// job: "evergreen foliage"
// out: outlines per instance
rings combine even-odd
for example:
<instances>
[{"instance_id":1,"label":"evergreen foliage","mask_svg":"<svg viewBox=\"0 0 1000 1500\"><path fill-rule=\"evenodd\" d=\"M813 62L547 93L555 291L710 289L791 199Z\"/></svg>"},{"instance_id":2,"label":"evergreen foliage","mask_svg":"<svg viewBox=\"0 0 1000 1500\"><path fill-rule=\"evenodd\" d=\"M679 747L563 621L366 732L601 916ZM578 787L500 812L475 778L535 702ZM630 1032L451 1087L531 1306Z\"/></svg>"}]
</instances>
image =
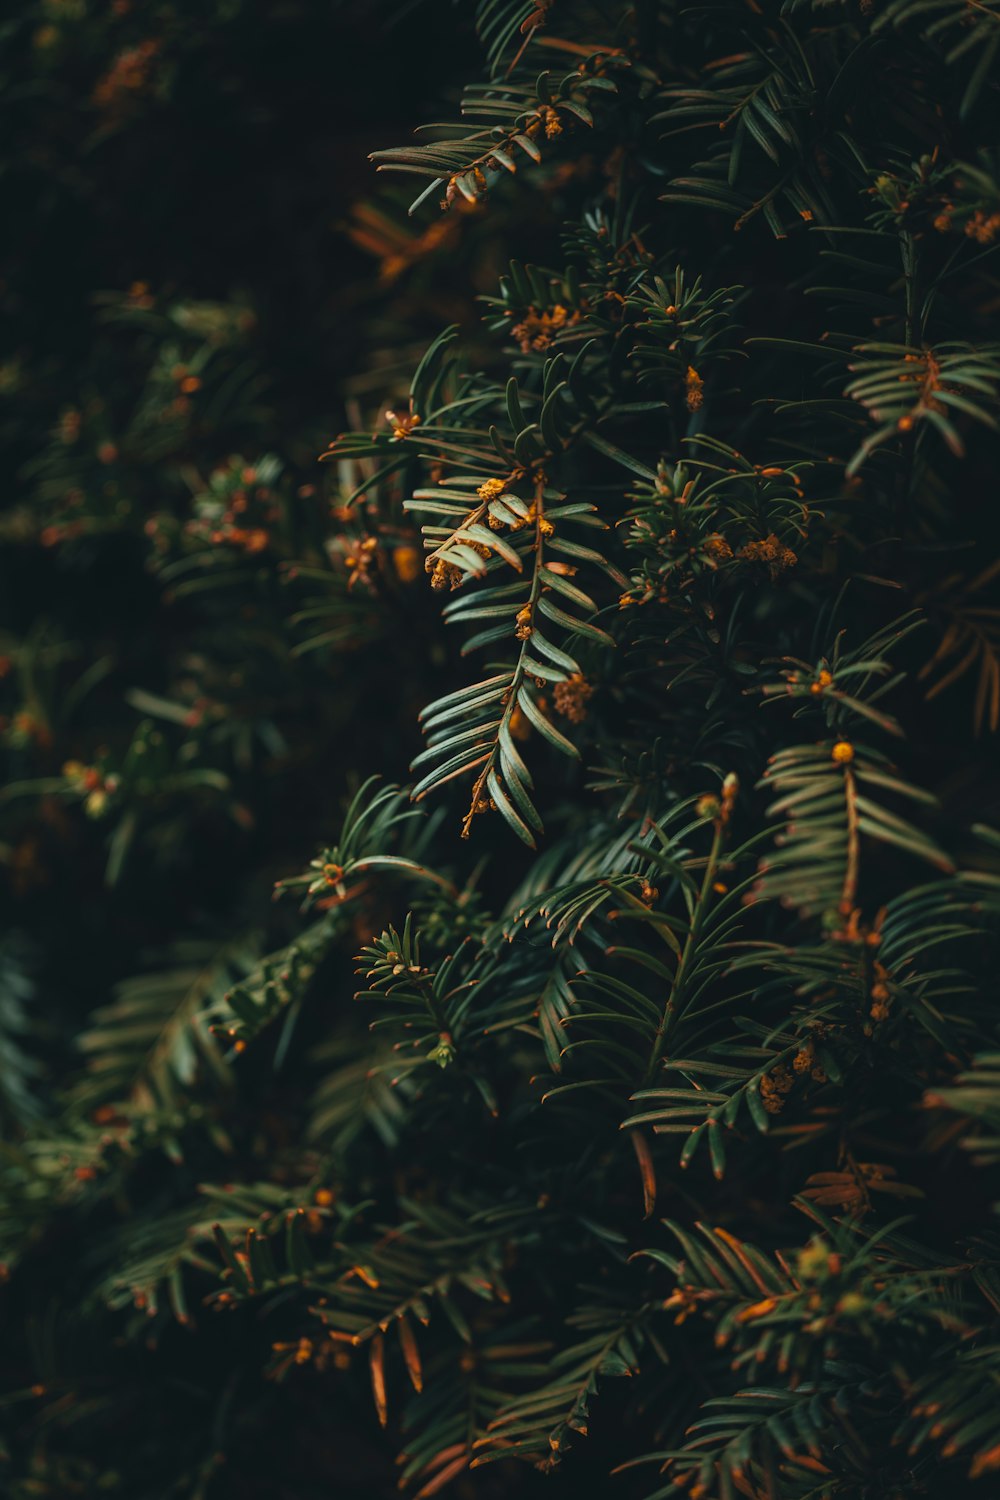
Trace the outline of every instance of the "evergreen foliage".
<instances>
[{"instance_id":1,"label":"evergreen foliage","mask_svg":"<svg viewBox=\"0 0 1000 1500\"><path fill-rule=\"evenodd\" d=\"M28 328L41 292L25 241L6 286L20 343L1 371L19 496L5 505L2 852L14 920L0 952L0 1243L6 1307L3 1487L14 1499L224 1497L619 1495L625 1500L947 1500L1000 1485L1000 1020L993 995L1000 913L1000 527L991 501L999 432L1000 12L991 0L721 0L685 7L662 0L477 0L468 17L427 3L396 19L415 101L444 96L445 28L471 72L449 118L373 155L386 189L352 211L353 251L301 362L267 273L212 290L178 259L155 286L122 257L121 288L79 311L64 344ZM64 223L81 196L108 194L90 250L106 254L118 182L136 177L166 121L191 123L212 64L250 49L215 108L252 123L262 24L316 77L311 6L114 7L99 23L78 0L45 0L3 37L11 118L61 170L35 223ZM346 8L330 35L374 52L375 5ZM314 381L338 378L345 420L336 436Z\"/></svg>"}]
</instances>

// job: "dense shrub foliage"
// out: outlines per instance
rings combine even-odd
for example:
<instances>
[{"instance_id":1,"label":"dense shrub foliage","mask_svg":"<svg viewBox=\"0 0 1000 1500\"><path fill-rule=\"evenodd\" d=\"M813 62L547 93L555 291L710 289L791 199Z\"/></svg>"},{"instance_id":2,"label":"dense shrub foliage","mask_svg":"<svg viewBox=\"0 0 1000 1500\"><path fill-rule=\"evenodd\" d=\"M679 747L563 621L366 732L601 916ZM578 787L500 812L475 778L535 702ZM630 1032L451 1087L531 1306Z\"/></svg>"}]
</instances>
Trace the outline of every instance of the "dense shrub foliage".
<instances>
[{"instance_id":1,"label":"dense shrub foliage","mask_svg":"<svg viewBox=\"0 0 1000 1500\"><path fill-rule=\"evenodd\" d=\"M14 1497L223 1497L619 1495L625 1500L885 1500L994 1494L1000 1470L1000 1020L994 996L1000 902L1000 595L995 483L1000 382L999 10L978 0L710 3L483 0L466 8L225 0L199 6L44 0L4 24L0 42L9 219L5 351L0 846L9 912L0 960L4 1492Z\"/></svg>"}]
</instances>

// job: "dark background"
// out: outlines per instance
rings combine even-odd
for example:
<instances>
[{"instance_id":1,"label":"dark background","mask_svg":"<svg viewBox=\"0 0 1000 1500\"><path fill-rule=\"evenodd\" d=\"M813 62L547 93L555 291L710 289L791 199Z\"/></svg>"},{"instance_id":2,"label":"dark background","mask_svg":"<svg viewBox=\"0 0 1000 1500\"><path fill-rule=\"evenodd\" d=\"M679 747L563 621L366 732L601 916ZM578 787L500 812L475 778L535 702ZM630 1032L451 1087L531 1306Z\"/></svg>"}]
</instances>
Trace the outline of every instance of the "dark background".
<instances>
[{"instance_id":1,"label":"dark background","mask_svg":"<svg viewBox=\"0 0 1000 1500\"><path fill-rule=\"evenodd\" d=\"M71 0L50 0L0 24L2 259L0 283L0 747L7 783L57 776L68 758L90 763L99 749L125 747L139 717L123 700L135 685L170 695L183 654L198 647L206 619L172 600L148 573L145 523L153 516L185 517L191 501L181 477L193 469L203 475L232 455L280 457L295 500L296 525L325 524L324 504L335 486L316 459L334 433L405 385L415 352L449 319L475 317L474 297L460 276L421 266L387 285L375 257L351 238L354 207L381 186L367 153L407 138L414 124L440 109L479 51L457 8L437 0L416 6L255 0L165 5L120 3L88 8ZM365 689L375 661L363 655L349 663L309 662L285 711L294 744L284 763L255 764L237 793L255 806L253 830L211 820L190 831L166 861L152 860L106 897L102 830L81 829L58 802L16 797L0 805L0 892L10 921L35 950L39 982L68 980L83 1007L134 966L139 948L170 939L190 919L230 908L242 883L233 874L259 863L267 877L297 869L340 804L346 772L375 754L388 774L401 774L417 742L410 707ZM137 285L159 308L203 302L253 311L239 353L255 396L189 417L170 443L152 439L135 417L174 333L108 319ZM483 287L493 279L493 243L483 234L460 254ZM111 667L72 715L60 712L89 666L105 659ZM101 507L108 467L122 519ZM83 414L81 438L65 442L65 414ZM45 719L45 733L20 733L18 715ZM397 191L389 207L406 234L405 195ZM24 667L25 644L35 640L41 662ZM311 539L300 531L286 542L289 556Z\"/></svg>"},{"instance_id":2,"label":"dark background","mask_svg":"<svg viewBox=\"0 0 1000 1500\"><path fill-rule=\"evenodd\" d=\"M139 717L124 696L138 684L170 695L181 659L200 641L206 618L173 603L146 568L146 518L185 515L184 467L206 472L232 455L280 454L291 487L316 486L299 509L319 504L329 488L316 456L341 426L354 378L365 413L409 369L412 350L453 316L471 317L473 300L421 269L389 289L379 281L378 261L350 237L352 206L376 187L368 152L404 140L464 73L477 48L458 8L435 0L413 7L318 0L180 0L180 4L50 2L4 7L0 37L0 779L9 786L60 776L63 763L126 747ZM348 769L374 760L399 775L414 748L413 705L375 692L375 658L362 654L348 663L310 661L277 714L290 751L235 773L236 795L253 813L246 827L208 807L191 814L154 810L152 826L177 833L168 850L142 842L114 891L106 885L107 829L54 796L16 796L0 802L0 1116L35 1110L40 1068L73 1067L72 1045L92 1007L182 935L270 917L272 880L299 869L339 819ZM175 1326L158 1354L94 1344L66 1310L91 1277L86 1248L55 1233L41 1253L15 1325L1 1334L0 1489L6 1496L5 1437L18 1494L60 1496L160 1490L175 1465L187 1495L229 1422L240 1435L241 1462L231 1492L240 1496L320 1493L354 1495L396 1492L369 1402L330 1412L289 1389L280 1437L254 1421L269 1349L270 1332L248 1320L217 1320L197 1346ZM233 400L219 418L195 414L164 452L135 425L136 403L162 353L160 332L107 322L107 298L121 300L137 282L162 306L202 301L253 308L253 326L241 352L262 392L249 406ZM85 1372L88 1394L45 1459L29 1457L30 1382ZM129 513L110 525L100 503L104 442L119 452L110 472ZM67 709L76 684L100 660L110 666L79 708ZM81 439L67 445L59 429L67 413L84 413ZM384 381L363 378L373 361L389 368ZM235 1362L252 1374L227 1384ZM276 1148L264 1119L261 1150ZM190 1449L176 1451L176 1431L188 1434Z\"/></svg>"}]
</instances>

